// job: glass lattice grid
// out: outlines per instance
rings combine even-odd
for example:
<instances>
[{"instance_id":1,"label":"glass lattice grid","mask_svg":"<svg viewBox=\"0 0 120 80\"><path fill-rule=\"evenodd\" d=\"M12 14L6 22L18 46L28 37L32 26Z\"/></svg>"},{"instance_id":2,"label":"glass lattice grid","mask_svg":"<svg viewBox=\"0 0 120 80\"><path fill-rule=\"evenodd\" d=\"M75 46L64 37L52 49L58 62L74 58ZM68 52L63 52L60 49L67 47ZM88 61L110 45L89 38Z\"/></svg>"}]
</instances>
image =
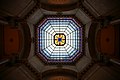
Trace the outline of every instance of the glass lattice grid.
<instances>
[{"instance_id":1,"label":"glass lattice grid","mask_svg":"<svg viewBox=\"0 0 120 80\"><path fill-rule=\"evenodd\" d=\"M82 51L82 29L80 25L72 18L68 17L70 18L46 18L43 22L43 23L39 25L37 29L38 37L38 50L37 48L38 53L46 58L46 61L51 62L72 62L76 56L80 55ZM54 35L57 34L64 34L66 37L66 41L65 45L61 46L56 46L54 43Z\"/></svg>"}]
</instances>

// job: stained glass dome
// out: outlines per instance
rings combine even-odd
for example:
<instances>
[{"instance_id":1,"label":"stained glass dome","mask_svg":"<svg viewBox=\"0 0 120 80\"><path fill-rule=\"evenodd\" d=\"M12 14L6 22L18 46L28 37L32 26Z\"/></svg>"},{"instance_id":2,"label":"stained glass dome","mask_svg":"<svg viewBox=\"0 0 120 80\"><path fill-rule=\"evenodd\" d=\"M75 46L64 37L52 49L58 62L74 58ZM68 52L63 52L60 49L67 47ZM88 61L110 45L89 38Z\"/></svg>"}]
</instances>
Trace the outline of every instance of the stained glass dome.
<instances>
[{"instance_id":1,"label":"stained glass dome","mask_svg":"<svg viewBox=\"0 0 120 80\"><path fill-rule=\"evenodd\" d=\"M37 28L37 50L36 52L41 56L43 57L46 62L73 62L77 56L81 55L82 51L82 29L81 25L77 23L75 19L71 17L49 17L45 18L42 22Z\"/></svg>"}]
</instances>

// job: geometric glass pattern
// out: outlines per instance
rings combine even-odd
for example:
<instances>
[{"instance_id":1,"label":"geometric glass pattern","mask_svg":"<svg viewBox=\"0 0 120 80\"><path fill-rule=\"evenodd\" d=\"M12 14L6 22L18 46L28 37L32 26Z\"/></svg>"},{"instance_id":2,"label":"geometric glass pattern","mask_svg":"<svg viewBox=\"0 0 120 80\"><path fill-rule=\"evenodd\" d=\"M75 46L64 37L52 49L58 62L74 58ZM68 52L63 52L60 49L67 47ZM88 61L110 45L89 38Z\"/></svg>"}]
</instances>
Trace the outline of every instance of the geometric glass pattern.
<instances>
[{"instance_id":1,"label":"geometric glass pattern","mask_svg":"<svg viewBox=\"0 0 120 80\"><path fill-rule=\"evenodd\" d=\"M51 62L49 63L55 62L59 63L64 62L73 62L76 58L77 57L82 53L82 29L81 25L77 23L75 19L71 17L48 17L44 19L37 28L37 53L44 58L45 61L46 59L46 62Z\"/></svg>"},{"instance_id":2,"label":"geometric glass pattern","mask_svg":"<svg viewBox=\"0 0 120 80\"><path fill-rule=\"evenodd\" d=\"M66 36L65 35L61 33L58 33L54 35L54 44L57 46L64 46L66 42Z\"/></svg>"}]
</instances>

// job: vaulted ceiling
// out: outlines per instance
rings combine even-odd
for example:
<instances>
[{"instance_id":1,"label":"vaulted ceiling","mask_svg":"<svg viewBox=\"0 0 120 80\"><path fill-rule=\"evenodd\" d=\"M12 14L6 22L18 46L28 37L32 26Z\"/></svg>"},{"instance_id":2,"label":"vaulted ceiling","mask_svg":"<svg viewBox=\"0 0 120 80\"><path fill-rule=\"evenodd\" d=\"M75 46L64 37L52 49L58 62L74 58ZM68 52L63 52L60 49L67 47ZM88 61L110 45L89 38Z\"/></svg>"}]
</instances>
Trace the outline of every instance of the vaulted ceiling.
<instances>
[{"instance_id":1,"label":"vaulted ceiling","mask_svg":"<svg viewBox=\"0 0 120 80\"><path fill-rule=\"evenodd\" d=\"M109 37L105 37L102 36L106 29L102 30L104 32L100 33L101 26L107 26L105 25L109 22L120 18L120 9L119 4L120 6L119 0L111 0L107 1L103 0L1 0L0 3L0 22L7 24L11 23L17 20L21 24L16 26L22 27L17 31L21 31L21 34L19 35L18 33L13 37L17 36L19 39L19 36L22 38L21 43L20 44L17 38L16 38L18 42L22 48L20 46L21 52L20 57L22 58L24 57L27 61L33 67L40 73L46 73L47 75L47 71L49 71L59 69L71 70L72 71L76 74L77 73L79 73L85 70L90 65L95 62L92 60L96 60L97 57L96 54L97 53L101 50L105 52L107 51L108 52L110 48L108 47L106 51L106 49L102 42L105 42L106 45L111 45L111 44L106 42L106 38L107 40L112 39L114 39L110 35ZM84 51L85 51L83 56L79 58L77 62L73 65L65 64L55 64L49 65L44 63L35 53L35 27L38 27L38 25L43 18L46 18L46 16L73 16L77 17L80 22L81 22L83 27L84 27ZM111 27L110 31L113 32L110 34L114 33L113 29ZM99 37L105 38L104 40L102 39L99 40ZM106 36L108 36L109 34L109 28L108 31L108 35L106 33ZM11 18L13 19L9 21L9 18ZM19 47L17 44L17 51ZM99 46L96 46L96 44L97 42L97 45L101 45ZM22 34L24 36L22 37L21 36ZM98 43L101 41L101 44ZM96 35L98 35L97 37L96 39ZM112 41L111 43L114 45ZM101 46L102 46L104 47L101 48ZM23 54L26 53L26 55ZM11 34L12 35L15 33Z\"/></svg>"}]
</instances>

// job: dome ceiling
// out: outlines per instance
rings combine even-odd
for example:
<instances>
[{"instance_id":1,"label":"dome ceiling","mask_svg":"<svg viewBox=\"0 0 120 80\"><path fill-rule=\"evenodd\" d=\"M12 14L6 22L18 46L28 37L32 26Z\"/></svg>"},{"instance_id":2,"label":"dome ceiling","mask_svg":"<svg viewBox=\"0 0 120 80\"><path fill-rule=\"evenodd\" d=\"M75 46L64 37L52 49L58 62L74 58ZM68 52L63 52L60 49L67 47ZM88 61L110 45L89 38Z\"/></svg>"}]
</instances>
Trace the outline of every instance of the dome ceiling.
<instances>
[{"instance_id":1,"label":"dome ceiling","mask_svg":"<svg viewBox=\"0 0 120 80\"><path fill-rule=\"evenodd\" d=\"M36 29L34 28L40 26L38 25L43 23L41 21L45 19L46 18L47 18L46 16L52 17L54 18L55 16L59 17L63 16L66 17L71 15L71 16L75 17L79 20L78 23L80 20L83 25L79 25L84 27L85 28L81 30L83 30L85 34L82 36L84 36L83 39L88 38L88 34L91 23L91 17L87 15L90 13L87 14L80 8L69 9L61 11L51 10L53 8L53 9L56 8L55 6L53 7L51 7L51 9L46 9L42 7L39 7L32 10L31 11L26 18L27 18L27 22L29 26L31 33L31 37L34 38L36 34L34 30ZM73 63L75 65L70 65L69 63L59 64L56 65L51 63L51 64L48 65L43 63L43 61L45 61L45 59L43 60L41 60L39 56L34 53L36 53L35 50L36 48L35 43L31 43L31 49L28 59L30 64L34 66L33 67L40 72L44 72L45 71L54 69L58 68L58 66L62 65L61 67L64 69L68 69L78 72L76 71L80 71L91 62L91 57L89 52L88 43L86 42L84 46L83 52L84 52L84 54L80 59L79 56L77 62ZM51 38L53 35L53 44L56 45L55 41L54 40L54 36L57 36L57 34L52 35ZM48 32L51 28L48 27L52 25L50 25L47 27L46 28ZM67 31L63 33L61 33L65 36L66 36L65 39L66 37L67 39L66 32L69 32ZM72 24L70 25L66 25L70 27L71 27L75 29L75 28L71 26ZM45 28L46 27L42 28L45 32ZM74 21L76 25L76 20ZM64 46L67 44L62 45ZM84 48L85 49L85 53L84 51ZM49 7L49 5L46 6ZM84 42L86 41L84 40L83 40ZM44 31L43 33L45 34ZM68 47L70 47L69 45ZM61 7L60 8L61 10ZM47 35L47 32L46 33ZM68 65L70 66L67 66ZM80 66L81 65L83 66Z\"/></svg>"},{"instance_id":2,"label":"dome ceiling","mask_svg":"<svg viewBox=\"0 0 120 80\"><path fill-rule=\"evenodd\" d=\"M59 16L57 17L45 17L45 19L43 19L42 23L37 27L36 32L37 36L36 34L36 49L37 47L36 53L37 51L39 55L43 55L41 56L46 58L45 62L46 60L47 64L49 62L53 62L57 63L62 62L66 62L67 64L67 62L71 63L75 61L77 57L78 57L83 53L82 50L83 47L81 46L84 45L82 41L83 40L82 37L83 33L81 25L76 20L74 17L63 17L65 16L59 17Z\"/></svg>"},{"instance_id":3,"label":"dome ceiling","mask_svg":"<svg viewBox=\"0 0 120 80\"><path fill-rule=\"evenodd\" d=\"M118 4L112 0L108 2L109 1L101 0L51 0L23 0L19 1L15 0L12 0L10 5L5 5L10 3L9 1L5 0L4 5L3 6L2 1L0 1L1 5L0 6L0 17L4 17L9 16L19 17L21 21L22 20L26 21L27 23L25 26L21 25L25 28L29 28L30 30L25 29L23 34L24 34L25 41L24 52L22 53L29 53L29 55L26 55L28 63L40 74L50 70L53 71L54 69L59 70L67 70L75 71L77 76L80 76L78 75L79 73L82 75L88 70L90 66L94 59L93 54L96 58L95 52L96 54L97 52L95 41L96 33L96 28L101 27L101 23L98 27L99 21L95 20L102 16L115 16L114 19L120 18L119 17L120 8L118 8ZM53 63L47 64L43 64L46 62L63 62L70 61L68 60L74 61L76 56L77 56L78 60L74 62L74 64L73 65L66 63L51 64ZM76 23L78 21L74 20L69 17L66 16L72 16L77 17L77 19L84 25L80 25ZM64 21L62 20L67 20L62 18L63 19L57 21L57 18L59 18L64 15L64 18L67 18L68 21ZM44 60L41 60L39 56L38 57L39 54L45 58ZM82 57L78 56L83 52L84 52L84 56L83 54ZM65 22L69 22L69 25L64 25ZM56 31L59 27L61 31ZM82 37L79 33L83 33ZM81 49L81 44L84 48ZM36 42L35 39L36 37L40 37L36 39ZM54 23L54 20L56 20L56 23ZM65 31L63 27L67 29ZM107 42L109 42L109 39L107 39ZM40 48L36 49L36 46ZM36 54L36 51L38 51L38 54ZM30 33L29 35L25 33ZM58 55L56 57L56 54L60 54ZM104 5L100 5L100 3L102 4ZM56 19L55 17L56 15L57 17ZM53 20L50 18L54 18ZM60 25L58 24L62 24L62 26ZM61 53L65 55L61 55L61 54ZM76 53L80 53L79 55ZM38 27L37 28L37 29L34 28ZM26 49L29 48L28 50Z\"/></svg>"}]
</instances>

